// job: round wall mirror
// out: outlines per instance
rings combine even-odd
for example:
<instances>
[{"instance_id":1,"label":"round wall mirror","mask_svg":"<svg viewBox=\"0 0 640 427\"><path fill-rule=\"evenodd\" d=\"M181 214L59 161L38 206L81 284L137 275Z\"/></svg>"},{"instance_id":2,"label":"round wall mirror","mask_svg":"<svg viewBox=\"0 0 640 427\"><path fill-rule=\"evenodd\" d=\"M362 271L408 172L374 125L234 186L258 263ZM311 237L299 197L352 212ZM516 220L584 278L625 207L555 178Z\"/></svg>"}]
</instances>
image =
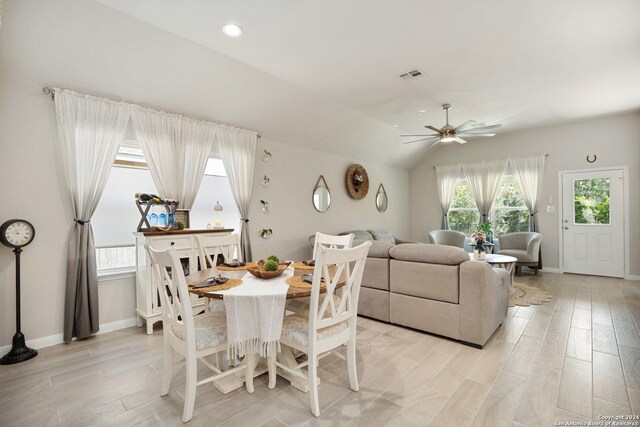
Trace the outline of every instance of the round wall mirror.
<instances>
[{"instance_id":1,"label":"round wall mirror","mask_svg":"<svg viewBox=\"0 0 640 427\"><path fill-rule=\"evenodd\" d=\"M316 184L313 192L312 199L314 207L317 211L322 213L327 211L329 209L331 202L331 195L328 186L325 181L323 176L321 175Z\"/></svg>"},{"instance_id":2,"label":"round wall mirror","mask_svg":"<svg viewBox=\"0 0 640 427\"><path fill-rule=\"evenodd\" d=\"M388 204L388 198L385 190L383 184L380 184L375 200L377 210L380 212L384 212L387 210Z\"/></svg>"}]
</instances>

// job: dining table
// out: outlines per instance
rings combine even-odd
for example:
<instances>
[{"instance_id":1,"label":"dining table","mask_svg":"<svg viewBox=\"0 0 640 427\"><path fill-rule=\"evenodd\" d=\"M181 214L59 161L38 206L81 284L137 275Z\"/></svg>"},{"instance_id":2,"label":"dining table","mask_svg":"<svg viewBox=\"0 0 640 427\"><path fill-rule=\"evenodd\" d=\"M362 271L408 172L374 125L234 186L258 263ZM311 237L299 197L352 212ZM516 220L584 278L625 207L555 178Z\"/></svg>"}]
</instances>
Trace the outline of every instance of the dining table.
<instances>
[{"instance_id":1,"label":"dining table","mask_svg":"<svg viewBox=\"0 0 640 427\"><path fill-rule=\"evenodd\" d=\"M261 286L275 289L286 283L287 278L313 272L313 267L302 266L301 263L294 263L285 270L282 275L269 279L259 279L250 274L246 268L229 269L209 268L198 271L186 276L187 284L191 293L199 297L220 300L224 300L225 294L230 290L223 290L215 291L195 289L192 286L203 282L210 278L220 275L232 279L240 279L244 281L236 287L244 286L246 282L250 281L255 284L257 279ZM309 387L306 375L297 367L299 363L296 359L296 354L292 348L280 343L280 350L277 355L277 361L293 370L303 374L304 379L281 369L277 371L277 375L289 381L292 386L304 392L309 392ZM214 386L225 394L243 386L244 380L244 370L239 373L222 378L214 382ZM246 364L250 363L254 364L254 378L268 372L268 366L265 360L258 355L250 354L249 357L245 357L240 363ZM311 296L311 287L301 288L288 285L286 296L287 300ZM344 286L345 282L339 282L336 286L336 290ZM324 286L320 288L320 293L327 293ZM289 315L285 307L282 316ZM265 289L261 289L261 294L264 294ZM296 265L303 268L295 268Z\"/></svg>"}]
</instances>

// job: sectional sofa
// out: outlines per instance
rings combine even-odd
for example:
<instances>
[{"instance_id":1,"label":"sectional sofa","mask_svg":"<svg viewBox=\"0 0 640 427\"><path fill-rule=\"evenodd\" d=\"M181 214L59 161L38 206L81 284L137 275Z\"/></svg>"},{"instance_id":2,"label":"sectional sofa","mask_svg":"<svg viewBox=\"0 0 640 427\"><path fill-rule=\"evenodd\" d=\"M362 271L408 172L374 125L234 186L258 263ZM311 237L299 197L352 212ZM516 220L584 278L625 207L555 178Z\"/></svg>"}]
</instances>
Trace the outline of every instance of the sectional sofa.
<instances>
[{"instance_id":1,"label":"sectional sofa","mask_svg":"<svg viewBox=\"0 0 640 427\"><path fill-rule=\"evenodd\" d=\"M463 249L447 246L419 243L407 243L382 230L343 232L355 234L354 246L365 239L372 242L365 268L359 300L359 314L376 319L452 338L477 347L482 348L506 317L511 277L506 270L496 269L481 261L471 261Z\"/></svg>"}]
</instances>

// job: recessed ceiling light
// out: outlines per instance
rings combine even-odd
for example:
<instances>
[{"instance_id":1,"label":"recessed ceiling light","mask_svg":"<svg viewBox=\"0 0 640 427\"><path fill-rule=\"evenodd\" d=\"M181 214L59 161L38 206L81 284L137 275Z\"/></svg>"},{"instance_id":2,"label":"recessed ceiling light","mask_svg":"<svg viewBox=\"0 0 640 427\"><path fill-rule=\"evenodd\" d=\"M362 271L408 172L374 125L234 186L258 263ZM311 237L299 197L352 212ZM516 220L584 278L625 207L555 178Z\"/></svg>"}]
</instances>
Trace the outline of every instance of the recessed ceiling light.
<instances>
[{"instance_id":1,"label":"recessed ceiling light","mask_svg":"<svg viewBox=\"0 0 640 427\"><path fill-rule=\"evenodd\" d=\"M222 27L222 31L227 35L231 37L238 37L243 34L243 30L240 26L233 24L228 24Z\"/></svg>"},{"instance_id":2,"label":"recessed ceiling light","mask_svg":"<svg viewBox=\"0 0 640 427\"><path fill-rule=\"evenodd\" d=\"M419 110L420 113L424 113L427 111L425 110Z\"/></svg>"}]
</instances>

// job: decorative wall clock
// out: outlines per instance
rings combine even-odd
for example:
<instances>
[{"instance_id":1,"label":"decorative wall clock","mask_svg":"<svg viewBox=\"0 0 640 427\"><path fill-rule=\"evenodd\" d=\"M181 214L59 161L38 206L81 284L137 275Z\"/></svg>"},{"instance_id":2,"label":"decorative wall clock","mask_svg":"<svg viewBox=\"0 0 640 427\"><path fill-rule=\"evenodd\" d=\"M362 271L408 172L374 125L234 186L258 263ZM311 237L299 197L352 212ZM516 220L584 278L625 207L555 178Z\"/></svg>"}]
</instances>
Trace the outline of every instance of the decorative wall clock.
<instances>
[{"instance_id":1,"label":"decorative wall clock","mask_svg":"<svg viewBox=\"0 0 640 427\"><path fill-rule=\"evenodd\" d=\"M346 176L346 183L348 192L351 198L358 200L363 199L367 195L369 187L369 180L368 175L364 167L359 164L354 164L348 168Z\"/></svg>"}]
</instances>

